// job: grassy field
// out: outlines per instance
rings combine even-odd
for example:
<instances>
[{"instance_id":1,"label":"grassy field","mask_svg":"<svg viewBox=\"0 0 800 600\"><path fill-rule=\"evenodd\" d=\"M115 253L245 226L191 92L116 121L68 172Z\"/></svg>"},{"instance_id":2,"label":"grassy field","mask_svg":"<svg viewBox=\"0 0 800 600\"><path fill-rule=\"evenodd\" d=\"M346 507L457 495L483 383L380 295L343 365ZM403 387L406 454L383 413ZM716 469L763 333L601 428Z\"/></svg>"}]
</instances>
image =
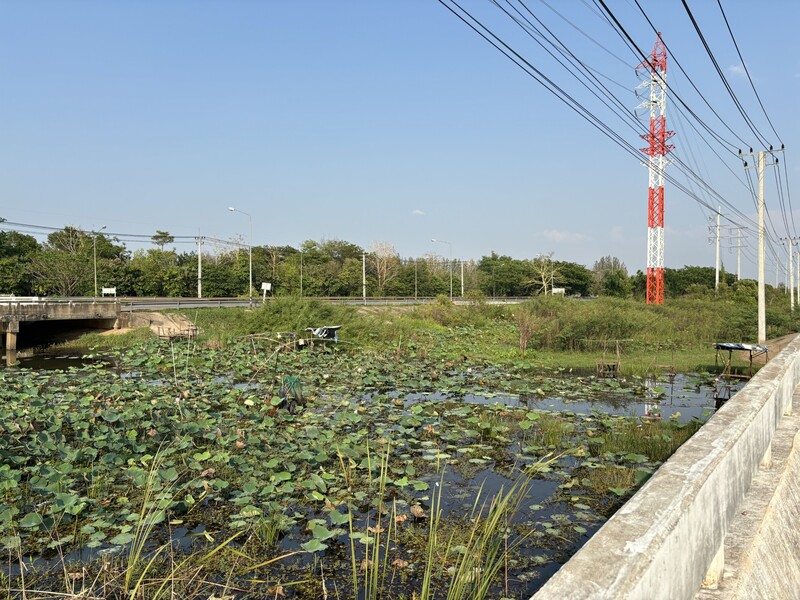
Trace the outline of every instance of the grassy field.
<instances>
[{"instance_id":1,"label":"grassy field","mask_svg":"<svg viewBox=\"0 0 800 600\"><path fill-rule=\"evenodd\" d=\"M667 369L682 372L713 372L715 365L715 342L756 342L756 308L754 302L734 296L726 298L680 298L661 306L648 306L639 301L604 298L585 300L556 297L539 297L518 305L490 305L476 300L467 305L454 305L445 298L432 305L385 307L360 307L333 305L312 299L278 298L254 310L237 308L190 310L181 313L201 328L201 342L221 346L248 335L287 332L302 334L307 326L340 325L342 346L371 351L434 355L450 361L465 356L501 363L523 361L540 368L594 370L598 362L617 363L618 357L622 373L642 375ZM767 338L776 338L799 330L797 317L789 313L788 301L781 295L769 299ZM70 343L71 348L120 348L136 343L149 334L141 330L129 334L109 336L90 334ZM747 364L734 357L736 366L743 367Z\"/></svg>"}]
</instances>

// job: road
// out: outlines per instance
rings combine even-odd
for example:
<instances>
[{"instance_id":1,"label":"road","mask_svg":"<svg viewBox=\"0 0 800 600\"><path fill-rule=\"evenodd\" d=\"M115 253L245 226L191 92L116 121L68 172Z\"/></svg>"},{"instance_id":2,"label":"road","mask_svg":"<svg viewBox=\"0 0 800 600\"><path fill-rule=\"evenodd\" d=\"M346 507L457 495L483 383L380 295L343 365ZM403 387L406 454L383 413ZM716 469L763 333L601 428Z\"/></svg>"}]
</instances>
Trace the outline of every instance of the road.
<instances>
[{"instance_id":1,"label":"road","mask_svg":"<svg viewBox=\"0 0 800 600\"><path fill-rule=\"evenodd\" d=\"M119 299L121 311L130 311L145 310L152 311L174 309L235 307L247 307L252 304L248 299L232 298L142 298L127 297ZM417 298L397 297L378 298L374 297L363 298L355 297L318 297L320 301L338 304L377 306L388 305L405 305L428 304L438 301L435 297L421 297ZM526 297L519 297L515 298L489 298L484 301L488 304L513 304L523 302L530 299ZM457 298L453 300L455 304L467 304L473 301ZM260 306L263 301L259 298L254 298L252 302L253 306Z\"/></svg>"}]
</instances>

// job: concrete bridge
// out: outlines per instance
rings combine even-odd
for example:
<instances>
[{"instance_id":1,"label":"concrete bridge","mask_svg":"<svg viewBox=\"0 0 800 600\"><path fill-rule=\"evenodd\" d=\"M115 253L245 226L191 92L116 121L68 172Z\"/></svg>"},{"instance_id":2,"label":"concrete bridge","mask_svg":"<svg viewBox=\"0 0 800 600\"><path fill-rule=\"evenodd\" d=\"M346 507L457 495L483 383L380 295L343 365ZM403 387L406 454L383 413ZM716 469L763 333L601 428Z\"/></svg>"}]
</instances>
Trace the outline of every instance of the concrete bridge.
<instances>
[{"instance_id":1,"label":"concrete bridge","mask_svg":"<svg viewBox=\"0 0 800 600\"><path fill-rule=\"evenodd\" d=\"M29 297L0 296L0 348L5 348L7 363L12 364L16 361L17 339L22 329L46 322L48 327L52 327L51 323L69 321L74 325L78 322L85 327L105 329L113 328L120 317L120 303L115 299L85 298L56 299Z\"/></svg>"},{"instance_id":2,"label":"concrete bridge","mask_svg":"<svg viewBox=\"0 0 800 600\"><path fill-rule=\"evenodd\" d=\"M695 600L800 600L800 366L800 335L758 372L744 388L732 398L646 482L644 486L534 595L532 600L586 600L590 599Z\"/></svg>"}]
</instances>

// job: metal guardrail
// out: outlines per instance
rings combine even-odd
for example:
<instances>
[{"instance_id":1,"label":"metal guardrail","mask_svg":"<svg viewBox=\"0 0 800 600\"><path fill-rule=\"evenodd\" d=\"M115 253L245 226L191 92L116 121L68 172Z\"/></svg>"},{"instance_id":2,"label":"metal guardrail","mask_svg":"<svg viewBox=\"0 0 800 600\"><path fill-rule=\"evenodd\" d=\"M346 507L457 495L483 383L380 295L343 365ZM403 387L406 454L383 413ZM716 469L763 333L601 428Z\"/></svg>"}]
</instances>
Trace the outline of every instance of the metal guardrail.
<instances>
[{"instance_id":1,"label":"metal guardrail","mask_svg":"<svg viewBox=\"0 0 800 600\"><path fill-rule=\"evenodd\" d=\"M121 311L181 309L186 308L237 307L260 306L264 303L261 298L255 298L251 301L247 299L233 298L143 298L125 297L119 298ZM428 304L438 302L438 297L369 297L365 299L361 297L308 297L324 302L337 304L379 306L388 305L407 305ZM531 300L528 296L514 298L493 298L482 300L488 304L513 304ZM454 304L468 304L474 301L455 297ZM270 302L273 298L267 298L266 303Z\"/></svg>"},{"instance_id":2,"label":"metal guardrail","mask_svg":"<svg viewBox=\"0 0 800 600\"><path fill-rule=\"evenodd\" d=\"M118 297L113 299L98 297L65 297L61 298L29 296L0 296L0 311L18 309L24 306L46 306L50 304L65 305L108 304L118 304L121 311L179 309L185 308L236 307L259 306L264 303L261 298L246 299L238 298L198 298L132 297ZM428 304L438 302L438 297L366 297L309 297L325 302L337 304L378 306L387 305L407 305ZM481 301L488 304L512 304L527 301L531 297L514 297L512 298L487 298ZM456 304L470 304L473 300L457 297L452 300ZM270 302L273 298L267 298L266 303Z\"/></svg>"},{"instance_id":3,"label":"metal guardrail","mask_svg":"<svg viewBox=\"0 0 800 600\"><path fill-rule=\"evenodd\" d=\"M0 295L0 305L19 304L86 304L97 303L112 304L119 301L117 299L86 297L63 297L13 296Z\"/></svg>"}]
</instances>

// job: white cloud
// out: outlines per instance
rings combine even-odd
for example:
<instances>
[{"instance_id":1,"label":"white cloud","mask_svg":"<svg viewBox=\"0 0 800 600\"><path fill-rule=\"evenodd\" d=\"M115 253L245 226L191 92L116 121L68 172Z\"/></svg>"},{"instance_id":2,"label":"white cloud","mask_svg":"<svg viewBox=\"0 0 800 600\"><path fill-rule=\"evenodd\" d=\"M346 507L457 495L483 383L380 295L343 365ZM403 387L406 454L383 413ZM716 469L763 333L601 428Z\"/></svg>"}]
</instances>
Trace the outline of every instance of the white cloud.
<instances>
[{"instance_id":1,"label":"white cloud","mask_svg":"<svg viewBox=\"0 0 800 600\"><path fill-rule=\"evenodd\" d=\"M555 242L576 242L587 241L591 238L583 234L576 232L571 232L552 230L544 230L543 235L547 240Z\"/></svg>"},{"instance_id":2,"label":"white cloud","mask_svg":"<svg viewBox=\"0 0 800 600\"><path fill-rule=\"evenodd\" d=\"M415 209L413 210L412 211L412 215L425 215L427 214L423 211L419 209Z\"/></svg>"},{"instance_id":3,"label":"white cloud","mask_svg":"<svg viewBox=\"0 0 800 600\"><path fill-rule=\"evenodd\" d=\"M747 73L742 63L736 65L732 65L727 68L728 72L732 75L742 77L746 77Z\"/></svg>"}]
</instances>

